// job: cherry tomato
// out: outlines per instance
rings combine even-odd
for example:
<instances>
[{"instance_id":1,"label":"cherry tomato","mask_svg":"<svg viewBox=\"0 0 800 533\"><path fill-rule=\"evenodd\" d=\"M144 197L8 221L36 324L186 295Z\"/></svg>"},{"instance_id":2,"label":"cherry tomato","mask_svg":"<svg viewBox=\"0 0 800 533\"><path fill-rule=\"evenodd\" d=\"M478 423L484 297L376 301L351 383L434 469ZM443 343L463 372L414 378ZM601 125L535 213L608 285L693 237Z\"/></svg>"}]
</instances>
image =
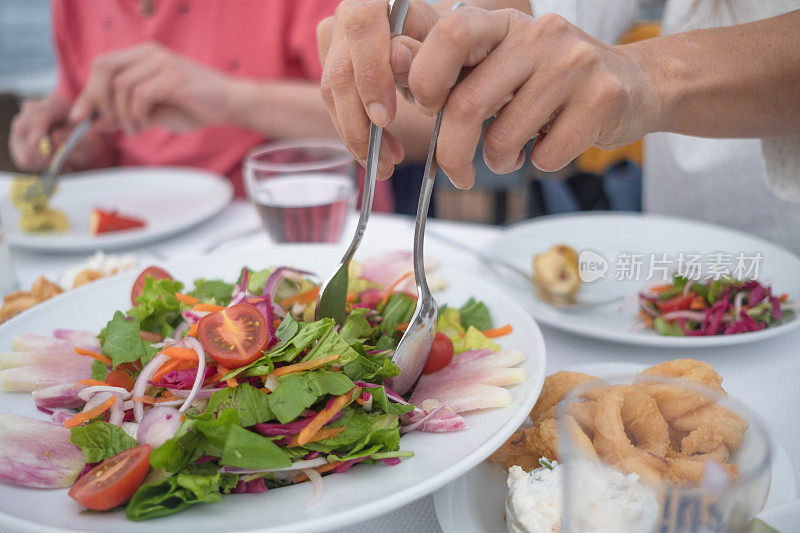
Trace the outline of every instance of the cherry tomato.
<instances>
[{"instance_id":1,"label":"cherry tomato","mask_svg":"<svg viewBox=\"0 0 800 533\"><path fill-rule=\"evenodd\" d=\"M135 381L125 370L118 369L109 373L105 381L110 386L123 388L130 391L134 388Z\"/></svg>"},{"instance_id":2,"label":"cherry tomato","mask_svg":"<svg viewBox=\"0 0 800 533\"><path fill-rule=\"evenodd\" d=\"M663 313L668 313L673 311L689 309L694 295L692 294L685 296L679 295L667 300L663 300L657 299L655 303L659 310Z\"/></svg>"},{"instance_id":3,"label":"cherry tomato","mask_svg":"<svg viewBox=\"0 0 800 533\"><path fill-rule=\"evenodd\" d=\"M76 482L69 491L68 495L90 510L103 511L115 508L129 499L140 486L148 473L151 447L145 444L124 451L104 461L87 473Z\"/></svg>"},{"instance_id":4,"label":"cherry tomato","mask_svg":"<svg viewBox=\"0 0 800 533\"><path fill-rule=\"evenodd\" d=\"M423 368L423 374L429 374L440 370L448 365L452 360L454 353L454 348L452 340L448 336L441 332L437 332L432 345L426 362Z\"/></svg>"},{"instance_id":5,"label":"cherry tomato","mask_svg":"<svg viewBox=\"0 0 800 533\"><path fill-rule=\"evenodd\" d=\"M141 272L133 284L131 292L131 299L133 307L138 305L136 298L141 295L144 289L146 277L149 276L155 279L171 279L173 278L168 272L161 268L156 266L149 266Z\"/></svg>"},{"instance_id":6,"label":"cherry tomato","mask_svg":"<svg viewBox=\"0 0 800 533\"><path fill-rule=\"evenodd\" d=\"M269 342L269 330L266 319L262 313L253 305L246 303L241 303L221 311L211 313L202 318L198 324L198 338L210 357L219 364L228 368L233 368L246 365L258 359Z\"/></svg>"}]
</instances>

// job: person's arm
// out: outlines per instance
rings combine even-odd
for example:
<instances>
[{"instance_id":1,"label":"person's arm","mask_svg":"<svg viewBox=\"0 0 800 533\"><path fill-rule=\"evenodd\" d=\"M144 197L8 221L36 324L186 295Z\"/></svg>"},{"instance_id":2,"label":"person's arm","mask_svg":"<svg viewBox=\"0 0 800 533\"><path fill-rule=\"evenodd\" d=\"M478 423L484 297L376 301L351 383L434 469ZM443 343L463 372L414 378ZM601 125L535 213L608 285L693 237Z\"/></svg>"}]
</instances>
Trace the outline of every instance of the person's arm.
<instances>
[{"instance_id":1,"label":"person's arm","mask_svg":"<svg viewBox=\"0 0 800 533\"><path fill-rule=\"evenodd\" d=\"M661 108L652 130L673 132L706 137L780 137L800 135L800 9L777 17L741 25L669 35L620 47L625 53L630 53L642 67L647 84L658 96Z\"/></svg>"}]
</instances>

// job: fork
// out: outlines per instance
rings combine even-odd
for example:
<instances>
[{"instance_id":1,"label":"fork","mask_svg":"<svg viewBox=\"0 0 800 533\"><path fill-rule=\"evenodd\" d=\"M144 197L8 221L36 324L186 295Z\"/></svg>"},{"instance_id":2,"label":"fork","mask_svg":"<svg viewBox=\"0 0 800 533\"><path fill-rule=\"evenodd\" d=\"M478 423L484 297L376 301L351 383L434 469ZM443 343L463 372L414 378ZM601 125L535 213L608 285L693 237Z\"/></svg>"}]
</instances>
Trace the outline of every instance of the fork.
<instances>
[{"instance_id":1,"label":"fork","mask_svg":"<svg viewBox=\"0 0 800 533\"><path fill-rule=\"evenodd\" d=\"M333 318L337 324L343 323L346 317L346 302L349 280L349 265L363 238L372 208L383 129L371 122L365 182L358 223L354 236L337 269L322 285L318 296L315 315L317 319L325 317ZM390 4L389 19L392 36L401 35L409 7L410 0L392 0Z\"/></svg>"},{"instance_id":2,"label":"fork","mask_svg":"<svg viewBox=\"0 0 800 533\"><path fill-rule=\"evenodd\" d=\"M436 118L425 167L415 223L413 247L413 267L418 299L414 313L396 349L392 359L401 371L399 375L389 380L389 386L400 395L407 392L419 377L434 339L438 315L438 305L431 293L427 282L424 263L424 240L428 210L437 171L437 166L434 161L434 157L443 111L440 110Z\"/></svg>"}]
</instances>

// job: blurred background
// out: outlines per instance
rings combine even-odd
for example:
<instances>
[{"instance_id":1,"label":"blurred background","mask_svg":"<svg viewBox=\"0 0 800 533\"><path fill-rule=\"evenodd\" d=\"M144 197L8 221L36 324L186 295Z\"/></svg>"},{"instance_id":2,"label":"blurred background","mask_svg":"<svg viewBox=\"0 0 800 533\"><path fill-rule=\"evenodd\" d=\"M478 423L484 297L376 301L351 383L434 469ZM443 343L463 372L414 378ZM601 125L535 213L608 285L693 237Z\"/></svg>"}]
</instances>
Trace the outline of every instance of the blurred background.
<instances>
[{"instance_id":1,"label":"blurred background","mask_svg":"<svg viewBox=\"0 0 800 533\"><path fill-rule=\"evenodd\" d=\"M598 209L641 211L641 143L632 146L610 152L591 150L571 165L558 173L545 175L529 164L513 174L501 176L491 173L482 162L480 146L475 160L478 171L476 186L472 191L458 191L441 175L432 207L432 216L452 220L488 223L502 225L545 214ZM10 124L24 98L44 96L50 93L56 85L57 77L51 25L51 3L46 0L0 0L0 171L17 171L9 154L8 141ZM386 204L377 206L378 210L409 214L415 212L422 166L418 164L410 164L399 168L392 186L391 198ZM641 8L638 18L641 22L626 33L622 40L636 40L657 35L658 25L645 21L661 19L661 7L657 4Z\"/></svg>"}]
</instances>

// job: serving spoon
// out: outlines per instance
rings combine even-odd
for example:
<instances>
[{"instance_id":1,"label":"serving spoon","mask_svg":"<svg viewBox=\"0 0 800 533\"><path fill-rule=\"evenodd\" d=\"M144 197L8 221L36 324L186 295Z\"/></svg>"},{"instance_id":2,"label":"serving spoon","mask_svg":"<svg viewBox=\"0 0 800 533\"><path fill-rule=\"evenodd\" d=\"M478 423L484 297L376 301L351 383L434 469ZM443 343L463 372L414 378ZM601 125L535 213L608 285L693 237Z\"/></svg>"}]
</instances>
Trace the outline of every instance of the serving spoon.
<instances>
[{"instance_id":1,"label":"serving spoon","mask_svg":"<svg viewBox=\"0 0 800 533\"><path fill-rule=\"evenodd\" d=\"M315 314L317 319L328 317L334 319L337 324L343 323L346 317L346 302L349 280L349 265L363 238L372 208L377 175L383 128L371 123L366 168L366 174L358 223L353 238L338 267L332 275L322 284L317 301ZM390 4L389 17L391 36L401 35L409 8L410 0L392 0Z\"/></svg>"}]
</instances>

